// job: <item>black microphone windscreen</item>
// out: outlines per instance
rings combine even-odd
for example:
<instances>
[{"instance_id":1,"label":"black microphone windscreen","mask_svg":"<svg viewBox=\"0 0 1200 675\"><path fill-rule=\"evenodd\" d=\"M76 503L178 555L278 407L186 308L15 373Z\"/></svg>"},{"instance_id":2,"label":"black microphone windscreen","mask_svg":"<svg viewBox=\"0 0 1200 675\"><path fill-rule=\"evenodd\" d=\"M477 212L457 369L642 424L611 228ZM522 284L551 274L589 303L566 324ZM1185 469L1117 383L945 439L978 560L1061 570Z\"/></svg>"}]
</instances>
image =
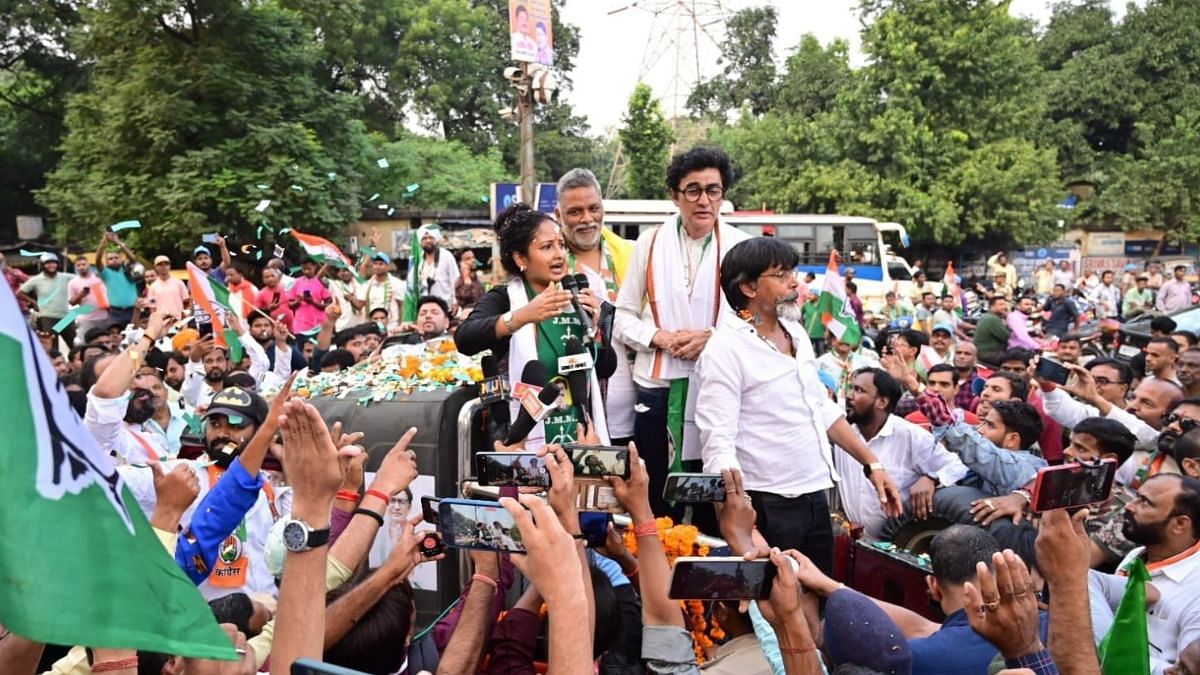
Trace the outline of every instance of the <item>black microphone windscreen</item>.
<instances>
[{"instance_id":1,"label":"black microphone windscreen","mask_svg":"<svg viewBox=\"0 0 1200 675\"><path fill-rule=\"evenodd\" d=\"M484 378L495 377L499 375L499 370L497 362L494 356L490 354L482 356L481 363L481 368Z\"/></svg>"},{"instance_id":2,"label":"black microphone windscreen","mask_svg":"<svg viewBox=\"0 0 1200 675\"><path fill-rule=\"evenodd\" d=\"M564 290L573 291L578 291L579 287L577 281L574 276L567 274L559 281Z\"/></svg>"},{"instance_id":3,"label":"black microphone windscreen","mask_svg":"<svg viewBox=\"0 0 1200 675\"><path fill-rule=\"evenodd\" d=\"M583 273L579 273L574 275L575 282L580 290L586 289L590 287L590 281L587 275Z\"/></svg>"},{"instance_id":4,"label":"black microphone windscreen","mask_svg":"<svg viewBox=\"0 0 1200 675\"><path fill-rule=\"evenodd\" d=\"M547 372L543 364L538 360L534 359L529 361L525 366L522 372L521 381L527 384L538 387L546 387L548 380Z\"/></svg>"}]
</instances>

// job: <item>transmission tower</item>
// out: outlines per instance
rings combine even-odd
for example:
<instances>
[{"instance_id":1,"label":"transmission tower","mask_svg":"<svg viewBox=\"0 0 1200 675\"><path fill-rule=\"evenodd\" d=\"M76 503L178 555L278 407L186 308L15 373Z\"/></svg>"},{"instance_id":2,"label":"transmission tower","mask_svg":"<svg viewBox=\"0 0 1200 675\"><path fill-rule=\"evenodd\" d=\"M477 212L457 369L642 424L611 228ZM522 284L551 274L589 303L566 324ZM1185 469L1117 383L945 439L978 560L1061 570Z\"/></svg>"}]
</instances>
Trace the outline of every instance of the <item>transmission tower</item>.
<instances>
[{"instance_id":1,"label":"transmission tower","mask_svg":"<svg viewBox=\"0 0 1200 675\"><path fill-rule=\"evenodd\" d=\"M686 112L686 101L693 88L707 77L711 77L721 55L727 14L724 0L636 0L609 12L609 16L627 12L639 12L649 16L649 29L639 68L638 83L647 82L657 92L663 92L663 106L673 130L677 130L678 121ZM619 139L605 196L615 195L623 184L628 160ZM664 62L670 65L665 74L660 67Z\"/></svg>"}]
</instances>

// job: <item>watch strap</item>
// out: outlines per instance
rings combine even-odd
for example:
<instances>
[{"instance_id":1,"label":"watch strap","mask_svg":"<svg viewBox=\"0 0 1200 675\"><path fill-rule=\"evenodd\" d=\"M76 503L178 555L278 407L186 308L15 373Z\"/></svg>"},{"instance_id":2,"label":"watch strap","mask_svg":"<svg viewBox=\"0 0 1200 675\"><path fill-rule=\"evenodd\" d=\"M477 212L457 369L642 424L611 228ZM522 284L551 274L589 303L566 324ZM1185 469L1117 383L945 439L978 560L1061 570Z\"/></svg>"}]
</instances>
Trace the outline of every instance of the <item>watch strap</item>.
<instances>
[{"instance_id":1,"label":"watch strap","mask_svg":"<svg viewBox=\"0 0 1200 675\"><path fill-rule=\"evenodd\" d=\"M319 530L310 530L308 535L307 544L308 548L311 549L326 545L330 541L331 535L331 528L327 527Z\"/></svg>"}]
</instances>

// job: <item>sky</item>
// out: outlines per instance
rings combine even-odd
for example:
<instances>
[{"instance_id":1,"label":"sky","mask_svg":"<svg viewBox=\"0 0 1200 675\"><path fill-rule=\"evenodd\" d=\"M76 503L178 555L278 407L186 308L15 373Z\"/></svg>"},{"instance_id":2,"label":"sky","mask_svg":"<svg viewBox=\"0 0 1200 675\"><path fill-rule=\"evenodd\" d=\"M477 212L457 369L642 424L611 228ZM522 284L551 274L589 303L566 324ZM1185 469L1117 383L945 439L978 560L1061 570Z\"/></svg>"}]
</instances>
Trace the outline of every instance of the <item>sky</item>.
<instances>
[{"instance_id":1,"label":"sky","mask_svg":"<svg viewBox=\"0 0 1200 675\"><path fill-rule=\"evenodd\" d=\"M607 134L617 130L629 96L639 79L646 81L660 98L668 118L675 110L684 115L686 97L696 79L697 69L705 79L719 73L717 41L722 38L720 16L748 7L774 5L779 16L774 49L780 64L803 34L811 32L824 44L839 37L851 41L852 65L861 65L862 57L859 51L857 0L798 0L766 2L759 0L568 0L562 11L562 19L581 28L581 45L571 76L574 86L565 96L578 114L586 116L594 133ZM1049 0L1012 0L1011 11L1014 15L1029 16L1043 24L1049 15ZM676 7L694 7L700 22L678 18ZM1118 18L1124 15L1125 0L1108 0ZM667 11L655 14L654 7L669 7Z\"/></svg>"}]
</instances>

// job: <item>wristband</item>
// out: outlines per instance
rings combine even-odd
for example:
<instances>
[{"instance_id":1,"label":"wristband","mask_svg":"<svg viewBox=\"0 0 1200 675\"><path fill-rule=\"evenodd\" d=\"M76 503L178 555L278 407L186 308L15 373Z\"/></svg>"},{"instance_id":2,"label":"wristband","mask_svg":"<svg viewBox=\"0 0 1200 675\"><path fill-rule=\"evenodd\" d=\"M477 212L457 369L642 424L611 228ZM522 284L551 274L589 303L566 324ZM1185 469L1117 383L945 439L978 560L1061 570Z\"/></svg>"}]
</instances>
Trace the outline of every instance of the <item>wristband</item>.
<instances>
[{"instance_id":1,"label":"wristband","mask_svg":"<svg viewBox=\"0 0 1200 675\"><path fill-rule=\"evenodd\" d=\"M96 673L122 670L132 668L137 668L139 659L136 655L125 659L94 663L90 669L92 673Z\"/></svg>"},{"instance_id":2,"label":"wristband","mask_svg":"<svg viewBox=\"0 0 1200 675\"><path fill-rule=\"evenodd\" d=\"M336 494L336 499L348 501L356 503L359 501L359 496L356 491L348 490L339 490Z\"/></svg>"},{"instance_id":3,"label":"wristband","mask_svg":"<svg viewBox=\"0 0 1200 675\"><path fill-rule=\"evenodd\" d=\"M643 523L633 525L633 531L636 538L647 536L657 536L658 532L657 522L653 520L650 520Z\"/></svg>"},{"instance_id":4,"label":"wristband","mask_svg":"<svg viewBox=\"0 0 1200 675\"><path fill-rule=\"evenodd\" d=\"M782 654L804 654L814 652L818 649L815 644L805 647L788 647L780 646L779 649Z\"/></svg>"},{"instance_id":5,"label":"wristband","mask_svg":"<svg viewBox=\"0 0 1200 675\"><path fill-rule=\"evenodd\" d=\"M352 515L366 515L375 519L381 528L384 524L384 519L382 515L368 509L362 508L356 508Z\"/></svg>"},{"instance_id":6,"label":"wristband","mask_svg":"<svg viewBox=\"0 0 1200 675\"><path fill-rule=\"evenodd\" d=\"M472 577L472 581L478 581L487 585L491 586L494 590L498 590L498 582L494 579L483 574L475 573Z\"/></svg>"},{"instance_id":7,"label":"wristband","mask_svg":"<svg viewBox=\"0 0 1200 675\"><path fill-rule=\"evenodd\" d=\"M365 491L365 495L373 496L381 500L386 504L390 504L390 496L383 492L378 490L372 489L368 489Z\"/></svg>"}]
</instances>

